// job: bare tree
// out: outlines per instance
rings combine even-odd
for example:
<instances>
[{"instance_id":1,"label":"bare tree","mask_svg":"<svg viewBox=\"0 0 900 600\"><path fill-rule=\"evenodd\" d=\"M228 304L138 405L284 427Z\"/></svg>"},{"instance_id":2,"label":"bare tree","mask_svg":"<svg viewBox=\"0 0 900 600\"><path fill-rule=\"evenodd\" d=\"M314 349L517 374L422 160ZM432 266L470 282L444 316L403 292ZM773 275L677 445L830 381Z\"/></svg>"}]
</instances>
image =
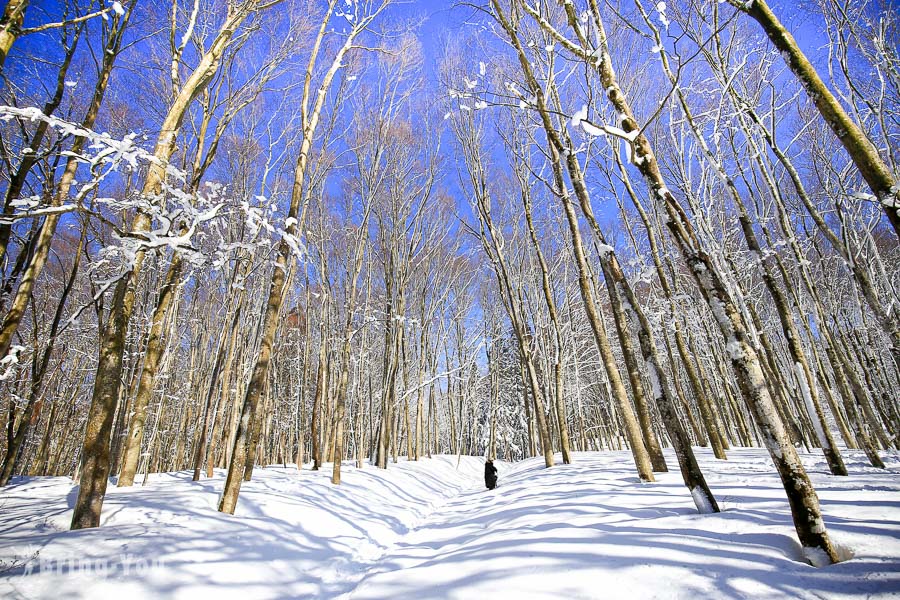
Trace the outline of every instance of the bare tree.
<instances>
[{"instance_id":1,"label":"bare tree","mask_svg":"<svg viewBox=\"0 0 900 600\"><path fill-rule=\"evenodd\" d=\"M757 353L745 323L728 288L722 270L715 265L704 248L687 214L666 184L649 141L635 117L627 97L619 86L613 66L603 19L596 0L589 0L589 9L595 44L589 43L585 30L575 26L579 21L573 4L564 5L567 20L571 25L578 41L574 42L564 36L538 12L525 3L521 7L548 33L569 51L595 67L608 100L620 115L619 126L626 143L630 144L632 161L643 177L651 193L666 214L666 226L711 310L726 342L732 365L743 395L762 434L763 440L781 477L791 505L795 528L803 546L813 552L822 553L829 562L837 562L838 556L825 530L817 495L778 414ZM494 11L501 11L497 0L492 0ZM819 556L812 556L810 560L819 560Z\"/></svg>"},{"instance_id":2,"label":"bare tree","mask_svg":"<svg viewBox=\"0 0 900 600\"><path fill-rule=\"evenodd\" d=\"M109 442L112 423L119 397L123 355L128 325L135 305L135 287L147 250L140 246L135 252L129 269L115 285L110 311L101 336L100 355L82 455L81 482L72 521L72 530L98 526L110 468L109 457ZM241 24L259 8L258 0L247 0L238 5L228 7L227 15L211 45L201 56L197 66L176 92L162 124L153 153L155 161L150 166L140 195L152 204L163 193L166 176L166 167L175 149L176 138L189 107L214 76L224 53ZM152 223L151 215L146 210L139 210L130 228L136 235L146 234Z\"/></svg>"},{"instance_id":3,"label":"bare tree","mask_svg":"<svg viewBox=\"0 0 900 600\"><path fill-rule=\"evenodd\" d=\"M224 489L219 506L220 512L234 513L247 462L250 429L255 421L257 409L267 375L269 362L285 291L287 264L297 242L297 232L302 231L306 212L301 210L306 191L306 176L316 132L331 84L348 52L355 47L356 39L367 30L388 4L388 0L358 3L354 5L353 21L343 43L335 53L317 88L313 89L312 83L329 22L334 15L336 0L331 0L321 23L306 70L301 102L303 135L296 164L290 204L272 275L263 319L261 343L245 395Z\"/></svg>"},{"instance_id":4,"label":"bare tree","mask_svg":"<svg viewBox=\"0 0 900 600\"><path fill-rule=\"evenodd\" d=\"M887 216L899 240L900 238L900 186L890 168L880 156L874 144L844 109L800 48L793 36L781 22L764 0L743 1L739 0L727 0L730 4L759 23L767 37L779 51L787 64L818 109L823 119L835 134L853 161Z\"/></svg>"}]
</instances>

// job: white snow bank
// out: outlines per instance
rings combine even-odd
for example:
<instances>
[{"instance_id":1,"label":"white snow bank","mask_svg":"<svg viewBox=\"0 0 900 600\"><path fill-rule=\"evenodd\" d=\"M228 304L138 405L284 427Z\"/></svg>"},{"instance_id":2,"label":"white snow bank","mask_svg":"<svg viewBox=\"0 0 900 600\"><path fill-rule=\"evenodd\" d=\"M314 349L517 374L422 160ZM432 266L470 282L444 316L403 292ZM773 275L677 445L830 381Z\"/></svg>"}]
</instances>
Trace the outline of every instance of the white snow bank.
<instances>
[{"instance_id":1,"label":"white snow bank","mask_svg":"<svg viewBox=\"0 0 900 600\"><path fill-rule=\"evenodd\" d=\"M331 466L317 472L278 467L255 468L252 481L243 483L235 517L216 512L217 500L223 486L225 470L217 470L214 478L192 483L190 471L151 476L146 487L117 488L111 483L103 508L101 528L68 532L77 489L68 478L15 478L0 496L0 572L0 598L193 598L240 599L302 597L332 597L351 590L373 560L458 491L482 484L483 460L463 456L458 471L456 456L393 464L385 471L369 466L359 471L348 462L342 466L342 485L330 484Z\"/></svg>"},{"instance_id":2,"label":"white snow bank","mask_svg":"<svg viewBox=\"0 0 900 600\"><path fill-rule=\"evenodd\" d=\"M544 470L541 458L499 466L499 488L491 492L483 489L481 459L448 457L393 465L386 471L345 467L340 488L329 484L330 469L314 472L274 467L254 470L254 480L243 485L236 517L214 511L224 474L194 484L186 472L151 477L149 485L125 490L110 488L101 529L66 532L76 491L67 478L18 479L0 495L0 558L8 567L0 582L0 596L38 598L285 598L289 597L416 598L816 598L891 597L900 587L900 456L888 453L886 472L869 468L862 453L844 451L851 477L831 477L819 455L802 455L820 495L828 531L850 560L819 570L808 565L794 534L783 490L764 450L731 449L728 461L717 461L703 448L697 455L723 513L700 516L680 479L674 455L666 454L672 472L658 475L658 483L640 484L628 453L575 453L575 463ZM78 568L80 558L107 563L106 571Z\"/></svg>"},{"instance_id":3,"label":"white snow bank","mask_svg":"<svg viewBox=\"0 0 900 600\"><path fill-rule=\"evenodd\" d=\"M783 489L764 450L732 449L727 462L714 460L708 451L698 451L706 477L724 513L700 516L678 473L674 455L666 453L671 472L657 475L657 484L640 484L628 453L576 454L575 464L544 470L541 459L532 459L500 471L500 487L494 495L474 491L449 502L439 519L406 536L403 548L396 548L353 594L353 598L415 597L510 598L813 598L894 597L900 588L900 467L896 453L890 456L889 472L867 468L862 453L846 452L850 478L831 477L818 455L803 455L821 499L830 535L843 551L853 550L855 558L823 570L808 565L794 533Z\"/></svg>"}]
</instances>

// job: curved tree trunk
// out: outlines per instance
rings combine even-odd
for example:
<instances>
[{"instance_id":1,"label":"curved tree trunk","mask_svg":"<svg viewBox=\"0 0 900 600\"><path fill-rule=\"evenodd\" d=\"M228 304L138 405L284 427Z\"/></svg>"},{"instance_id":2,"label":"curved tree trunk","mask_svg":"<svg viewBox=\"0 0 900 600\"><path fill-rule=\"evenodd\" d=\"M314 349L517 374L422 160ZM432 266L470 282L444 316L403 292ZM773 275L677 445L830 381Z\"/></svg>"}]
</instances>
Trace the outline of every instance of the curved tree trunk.
<instances>
[{"instance_id":1,"label":"curved tree trunk","mask_svg":"<svg viewBox=\"0 0 900 600\"><path fill-rule=\"evenodd\" d=\"M117 282L107 323L101 333L100 354L82 455L81 483L74 511L71 529L78 529L98 526L110 468L109 453L109 440L111 427L120 394L120 382L128 325L134 308L137 279L147 252L143 248L136 250L129 270ZM248 3L233 11L220 29L210 48L203 54L197 67L178 92L162 124L154 151L155 160L149 167L142 191L142 197L153 199L161 194L166 176L166 166L176 147L175 143L186 113L193 101L217 72L222 56L237 29L256 4ZM149 215L139 210L132 224L132 230L141 233L149 231L152 223Z\"/></svg>"},{"instance_id":2,"label":"curved tree trunk","mask_svg":"<svg viewBox=\"0 0 900 600\"><path fill-rule=\"evenodd\" d=\"M303 231L306 213L300 209L306 194L307 170L311 155L315 134L328 92L346 54L353 46L355 38L370 25L377 12L360 19L354 25L324 75L313 100L310 82L317 62L318 52L326 33L329 20L334 10L335 0L331 0L326 15L322 22L312 51L307 69L302 101L303 113L303 137L295 168L290 205L286 219L285 234L279 242L264 315L262 337L250 380L244 398L225 485L218 508L220 512L234 514L246 465L251 426L255 421L258 404L266 378L273 345L285 292L287 263L292 253L291 246L284 236L294 236Z\"/></svg>"},{"instance_id":3,"label":"curved tree trunk","mask_svg":"<svg viewBox=\"0 0 900 600\"><path fill-rule=\"evenodd\" d=\"M29 4L29 0L8 0L2 16L0 19L0 71L2 71L7 55L20 34L25 12Z\"/></svg>"},{"instance_id":4,"label":"curved tree trunk","mask_svg":"<svg viewBox=\"0 0 900 600\"><path fill-rule=\"evenodd\" d=\"M615 76L605 30L597 1L590 0L590 12L597 35L597 51L591 51L582 31L577 27L578 17L572 4L563 5L580 44L575 44L557 32L527 5L523 7L548 33L578 56L595 66L610 104L618 111L620 128L628 135L633 136L632 151L635 165L644 178L651 194L666 215L666 225L714 316L726 343L734 372L741 390L783 483L791 508L796 531L803 547L824 554L829 561L836 562L838 557L824 526L817 495L778 415L764 376L759 357L751 341L745 324L718 268L703 247L687 214L666 185L649 141L641 131L630 105ZM496 13L500 11L497 0L491 0ZM520 62L524 62L520 51Z\"/></svg>"},{"instance_id":5,"label":"curved tree trunk","mask_svg":"<svg viewBox=\"0 0 900 600\"><path fill-rule=\"evenodd\" d=\"M734 6L758 22L769 39L778 50L786 63L816 106L825 122L837 136L884 211L899 240L900 238L900 187L887 164L883 161L874 145L843 108L799 47L794 38L778 19L764 0L753 0L749 2L738 0L727 0ZM894 338L895 348L899 340Z\"/></svg>"}]
</instances>

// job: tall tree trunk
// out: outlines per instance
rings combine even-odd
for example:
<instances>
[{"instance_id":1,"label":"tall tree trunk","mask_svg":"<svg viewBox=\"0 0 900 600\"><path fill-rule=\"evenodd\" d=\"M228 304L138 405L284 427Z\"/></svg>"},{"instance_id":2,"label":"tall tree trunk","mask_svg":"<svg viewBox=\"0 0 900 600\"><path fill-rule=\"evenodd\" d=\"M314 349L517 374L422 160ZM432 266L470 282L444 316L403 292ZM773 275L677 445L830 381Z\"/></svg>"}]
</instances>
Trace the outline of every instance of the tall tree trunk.
<instances>
[{"instance_id":1,"label":"tall tree trunk","mask_svg":"<svg viewBox=\"0 0 900 600\"><path fill-rule=\"evenodd\" d=\"M226 480L218 511L233 514L236 507L245 468L250 433L249 428L255 420L259 400L265 381L284 296L288 261L292 253L291 246L285 237L292 237L303 231L306 211L301 214L301 205L304 201L306 193L307 169L311 155L315 134L328 92L335 74L343 65L343 59L354 43L355 38L370 25L377 12L358 19L348 34L344 43L337 51L318 88L313 103L311 88L311 79L317 62L318 52L326 33L329 20L336 4L335 0L331 0L326 16L322 21L307 66L302 102L303 137L296 165L289 209L286 219L285 233L280 240L264 313L262 338L245 395Z\"/></svg>"},{"instance_id":2,"label":"tall tree trunk","mask_svg":"<svg viewBox=\"0 0 900 600\"><path fill-rule=\"evenodd\" d=\"M130 268L116 284L108 324L102 330L100 354L82 456L81 482L72 521L72 530L98 526L109 472L109 438L112 421L120 393L120 383L126 335L135 302L135 289L146 251L141 248L136 250ZM154 152L154 161L150 164L142 192L143 197L151 199L161 196L166 175L166 167L176 147L176 138L188 108L217 72L223 54L238 27L255 7L255 2L244 4L231 12L210 47L201 57L197 67L178 92L162 124ZM149 231L152 223L150 215L140 210L132 223L132 230L139 233Z\"/></svg>"},{"instance_id":3,"label":"tall tree trunk","mask_svg":"<svg viewBox=\"0 0 900 600\"><path fill-rule=\"evenodd\" d=\"M548 147L556 187L568 224L578 271L578 277L583 303L594 338L604 364L618 409L640 478L644 481L654 481L651 462L643 441L640 428L630 405L601 317L598 312L589 268L574 207L567 191L562 172L560 150L551 142ZM532 74L531 67L516 32L503 15L497 0L492 0L495 14L517 51L519 62L532 94L536 97L545 131L549 137L556 130L550 119L543 90Z\"/></svg>"},{"instance_id":4,"label":"tall tree trunk","mask_svg":"<svg viewBox=\"0 0 900 600\"><path fill-rule=\"evenodd\" d=\"M766 35L779 52L818 109L823 119L839 139L884 211L899 240L900 238L900 188L891 170L879 155L877 150L870 140L844 109L802 51L794 38L772 11L765 0L755 0L748 2L737 0L728 0L731 5L744 12L760 24ZM900 339L895 338L894 342L895 352Z\"/></svg>"},{"instance_id":5,"label":"tall tree trunk","mask_svg":"<svg viewBox=\"0 0 900 600\"><path fill-rule=\"evenodd\" d=\"M310 431L312 448L311 448L313 464L312 470L317 470L321 467L322 456L321 441L322 417L323 407L327 393L328 374L327 363L328 359L325 332L324 320L320 325L320 344L316 382L316 390L312 406Z\"/></svg>"},{"instance_id":6,"label":"tall tree trunk","mask_svg":"<svg viewBox=\"0 0 900 600\"><path fill-rule=\"evenodd\" d=\"M541 287L553 330L553 369L554 377L553 396L556 412L562 458L565 464L570 464L572 460L570 453L570 445L564 394L564 373L562 332L555 300L550 281L550 272L538 239L536 230L533 223L529 185L524 173L517 169L519 173L522 201L530 240L537 256L541 274ZM663 459L660 452L659 458ZM665 464L663 460L663 470Z\"/></svg>"},{"instance_id":7,"label":"tall tree trunk","mask_svg":"<svg viewBox=\"0 0 900 600\"><path fill-rule=\"evenodd\" d=\"M10 180L4 195L4 200L2 208L4 215L10 214L13 201L19 198L28 176L40 157L40 150L50 126L48 121L42 120L38 124L28 146L30 151L25 153ZM50 100L42 108L43 115L50 116L57 110L63 99L69 70L84 27L80 25L76 30L72 40L68 43L63 60L59 68L54 93ZM13 225L9 223L0 223L0 260L5 258ZM0 46L4 44L3 36L8 35L7 26L9 22L4 23L0 20ZM26 5L28 0L11 0L7 6L7 11L18 2L20 6ZM11 276L4 287L4 297L7 292L6 287L11 288L15 277ZM1 73L4 54L0 54L0 71ZM24 255L30 256L31 252Z\"/></svg>"},{"instance_id":8,"label":"tall tree trunk","mask_svg":"<svg viewBox=\"0 0 900 600\"><path fill-rule=\"evenodd\" d=\"M181 276L183 261L181 254L175 250L161 288L152 317L150 330L144 352L144 358L138 387L131 409L131 414L122 465L117 486L126 487L133 485L140 455L148 406L153 393L162 355L165 347L163 333L166 317L172 307Z\"/></svg>"},{"instance_id":9,"label":"tall tree trunk","mask_svg":"<svg viewBox=\"0 0 900 600\"><path fill-rule=\"evenodd\" d=\"M61 323L67 300L74 286L76 277L79 269L87 231L87 227L83 225L80 239L75 254L69 276L65 282L56 307L51 325L47 342L40 359L33 362L32 379L29 389L29 396L22 414L18 421L18 425L13 436L8 436L8 444L7 453L0 469L0 487L6 486L13 473L14 466L34 417L36 406L41 397L45 378L52 354L56 344L58 331ZM52 427L53 414L55 410L55 403L47 427L47 435ZM47 443L42 441L39 456L43 453Z\"/></svg>"},{"instance_id":10,"label":"tall tree trunk","mask_svg":"<svg viewBox=\"0 0 900 600\"><path fill-rule=\"evenodd\" d=\"M415 427L415 453L414 458L417 462L422 456L423 452L423 427L428 423L424 418L425 403L424 405L425 385L424 380L427 363L427 327L424 317L424 297L423 300L423 311L420 323L421 330L419 342L419 362L416 410Z\"/></svg>"},{"instance_id":11,"label":"tall tree trunk","mask_svg":"<svg viewBox=\"0 0 900 600\"><path fill-rule=\"evenodd\" d=\"M631 335L628 329L628 318L635 321L642 357L649 372L653 397L662 416L664 425L675 450L685 484L690 491L698 511L702 513L719 511L718 505L701 472L690 444L690 440L679 419L665 372L662 367L651 326L622 270L613 248L608 245L593 212L586 184L571 141L564 131L565 145L561 143L558 132L547 130L548 138L569 152L564 152L571 181L583 213L599 242L604 245L601 251L601 263L609 290L613 310L622 313L619 318L620 336L627 337ZM552 83L550 89L556 91ZM544 118L545 128L548 121Z\"/></svg>"},{"instance_id":12,"label":"tall tree trunk","mask_svg":"<svg viewBox=\"0 0 900 600\"><path fill-rule=\"evenodd\" d=\"M0 358L8 354L12 341L31 298L34 287L49 257L52 241L61 217L61 213L51 213L45 218L34 244L34 248L11 305L0 326ZM121 45L131 12L132 3L124 16L115 18L104 49L103 59L90 103L80 126L86 130L91 130L95 125ZM81 162L80 155L88 139L83 136L75 136L56 191L51 200L50 208L59 207L69 198L70 191L76 182L75 176ZM91 186L84 186L81 193L89 190Z\"/></svg>"},{"instance_id":13,"label":"tall tree trunk","mask_svg":"<svg viewBox=\"0 0 900 600\"><path fill-rule=\"evenodd\" d=\"M868 272L866 264L858 259L855 252L830 229L823 216L813 202L806 190L799 173L791 160L777 143L774 129L769 129L765 121L749 103L740 98L732 85L728 84L726 88L742 109L742 115L746 116L755 126L778 161L784 168L799 199L817 227L835 251L839 253L846 262L855 282L879 324L891 341L891 353L895 363L900 369L900 319L896 303L890 302L885 306L882 302ZM773 190L773 196L776 204L778 221L784 235L791 244L793 250L796 245L792 227L786 220L783 200L779 192ZM801 259L800 265L801 271L808 270ZM753 141L753 137L748 135L748 140ZM802 256L796 249L795 255Z\"/></svg>"},{"instance_id":14,"label":"tall tree trunk","mask_svg":"<svg viewBox=\"0 0 900 600\"><path fill-rule=\"evenodd\" d=\"M242 290L229 327L224 327L221 333L209 379L205 402L203 417L200 423L200 431L193 459L193 481L199 481L201 470L206 459L207 453L212 454L210 450L210 442L215 430L216 411L214 405L214 398L222 367L225 358L228 341L233 335L228 332L233 332L237 329L240 318L244 291ZM222 386L227 385L227 381L222 380Z\"/></svg>"},{"instance_id":15,"label":"tall tree trunk","mask_svg":"<svg viewBox=\"0 0 900 600\"><path fill-rule=\"evenodd\" d=\"M480 137L474 126L471 122L469 127L458 129L456 133L464 151L466 163L473 190L473 203L480 222L480 240L485 251L492 259L492 269L497 280L505 310L510 319L517 344L522 371L522 382L526 390L524 400L527 415L532 407L546 468L554 465L554 456L543 402L544 392L534 361L532 349L532 336L528 328L527 317L521 286L514 282L503 248L504 242L493 220L490 194L487 185L488 180ZM534 438L530 419L528 419L530 444ZM528 402L529 392L531 399L530 407Z\"/></svg>"},{"instance_id":16,"label":"tall tree trunk","mask_svg":"<svg viewBox=\"0 0 900 600\"><path fill-rule=\"evenodd\" d=\"M341 481L341 464L345 453L344 442L344 423L346 416L346 404L350 371L352 327L356 302L358 280L363 264L368 221L372 203L368 203L365 208L365 213L356 234L352 266L348 269L349 287L345 308L346 316L340 353L338 381L336 387L335 426L335 445L332 483L338 485Z\"/></svg>"},{"instance_id":17,"label":"tall tree trunk","mask_svg":"<svg viewBox=\"0 0 900 600\"><path fill-rule=\"evenodd\" d=\"M1 19L0 20L0 71L2 71L7 55L20 34L25 12L30 0L8 0Z\"/></svg>"},{"instance_id":18,"label":"tall tree trunk","mask_svg":"<svg viewBox=\"0 0 900 600\"><path fill-rule=\"evenodd\" d=\"M527 5L523 6L555 39L595 66L609 102L620 113L619 126L631 138L633 162L644 178L651 194L666 214L667 227L714 316L724 338L738 383L784 485L792 511L795 528L803 548L823 554L829 562L836 562L838 557L824 526L817 495L777 413L761 367L759 357L750 339L745 325L719 269L704 249L687 214L666 185L649 141L642 132L625 95L619 86L614 72L606 34L597 1L590 0L590 11L597 34L597 48L594 52L577 25L578 17L572 4L563 5L570 23L579 41L578 46L558 33ZM498 0L492 0L495 12L499 12ZM520 62L526 62L520 53Z\"/></svg>"},{"instance_id":19,"label":"tall tree trunk","mask_svg":"<svg viewBox=\"0 0 900 600\"><path fill-rule=\"evenodd\" d=\"M660 50L659 57L666 76L675 87L675 92L687 124L707 160L724 185L737 211L739 224L748 248L762 272L762 279L774 303L781 327L786 340L807 409L811 418L815 420L818 441L824 453L831 473L835 475L847 475L847 470L824 418L815 383L804 351L800 343L800 338L786 294L776 281L770 265L766 260L749 213L733 179L727 172L719 158L709 146L677 81L676 75L671 71L666 52ZM647 13L640 8L645 21L652 29L658 45L662 44L660 33ZM772 365L771 371L777 374L777 367ZM736 168L743 170L739 163ZM782 280L787 286L787 279Z\"/></svg>"}]
</instances>

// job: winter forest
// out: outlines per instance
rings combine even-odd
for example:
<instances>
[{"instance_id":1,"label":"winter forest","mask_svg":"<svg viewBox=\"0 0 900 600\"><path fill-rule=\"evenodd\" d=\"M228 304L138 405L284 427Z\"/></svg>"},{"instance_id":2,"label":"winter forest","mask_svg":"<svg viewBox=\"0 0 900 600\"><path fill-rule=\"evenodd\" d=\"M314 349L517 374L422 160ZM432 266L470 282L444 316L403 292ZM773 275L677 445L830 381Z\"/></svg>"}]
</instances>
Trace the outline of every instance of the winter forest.
<instances>
[{"instance_id":1,"label":"winter forest","mask_svg":"<svg viewBox=\"0 0 900 600\"><path fill-rule=\"evenodd\" d=\"M251 0L6 0L0 24L0 443L0 593L13 597L206 597L465 597L886 597L900 590L900 7L889 0ZM481 480L486 459L497 461L500 487L487 491ZM130 570L124 556L142 556L147 568Z\"/></svg>"}]
</instances>

